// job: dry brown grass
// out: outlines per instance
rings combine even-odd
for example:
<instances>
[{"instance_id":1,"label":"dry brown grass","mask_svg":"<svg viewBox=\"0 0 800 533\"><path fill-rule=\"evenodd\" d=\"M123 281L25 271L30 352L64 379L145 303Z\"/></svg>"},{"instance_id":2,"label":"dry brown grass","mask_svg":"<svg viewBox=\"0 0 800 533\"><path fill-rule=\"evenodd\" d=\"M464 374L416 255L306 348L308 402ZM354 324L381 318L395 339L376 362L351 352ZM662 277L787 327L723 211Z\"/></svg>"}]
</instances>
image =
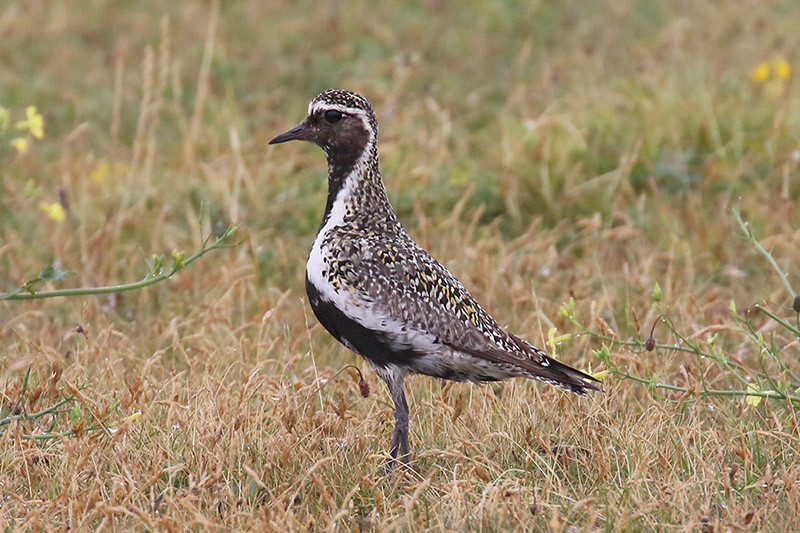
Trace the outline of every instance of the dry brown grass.
<instances>
[{"instance_id":1,"label":"dry brown grass","mask_svg":"<svg viewBox=\"0 0 800 533\"><path fill-rule=\"evenodd\" d=\"M703 342L719 330L718 348L758 371L758 352L728 311L732 300L798 373L799 341L752 307L760 302L793 321L787 292L759 254L739 234L729 209L738 205L798 289L800 228L797 150L800 136L797 83L790 78L781 92L752 84L748 72L760 60L783 54L797 68L797 7L792 0L757 6L737 1L713 8L680 1L672 12L654 2L608 1L591 14L580 1L549 5L476 5L466 11L444 2L378 9L365 2L283 6L258 3L219 4L179 3L164 12L141 4L12 2L0 8L0 58L10 66L0 74L0 103L16 113L35 103L46 118L46 136L22 156L0 147L0 291L15 289L54 257L75 273L62 286L97 286L139 279L151 254L194 250L213 229L237 221L239 247L210 254L161 285L121 295L0 303L0 417L35 412L69 396L65 413L0 426L0 518L8 530L489 530L786 530L799 523L796 407L778 400L749 406L742 398L696 398L704 383L728 383L715 364L678 351L635 352L612 346L614 363L640 375L695 389L691 394L661 394L629 380L607 379L606 393L581 400L522 379L487 387L410 378L412 464L407 476L380 477L393 422L391 402L374 374L317 325L303 297L303 266L324 202L324 158L310 146L268 151L265 141L302 116L308 98L327 86L346 86L368 94L383 121L381 155L390 194L410 232L463 281L503 325L542 346L550 329L575 333L558 308L573 296L579 321L600 332L645 339L659 314L666 312L680 331ZM585 335L558 346L559 356L573 365L603 369L591 352L602 343ZM70 201L66 221L57 224L37 208L39 201L57 201L61 189ZM363 369L372 394L362 398L353 372L334 373L350 363ZM792 381L772 364L765 371L780 380ZM663 302L651 301L655 282L663 288ZM675 342L658 326L658 342ZM101 181L96 173L106 162L110 171ZM45 430L69 435L44 440Z\"/></svg>"}]
</instances>

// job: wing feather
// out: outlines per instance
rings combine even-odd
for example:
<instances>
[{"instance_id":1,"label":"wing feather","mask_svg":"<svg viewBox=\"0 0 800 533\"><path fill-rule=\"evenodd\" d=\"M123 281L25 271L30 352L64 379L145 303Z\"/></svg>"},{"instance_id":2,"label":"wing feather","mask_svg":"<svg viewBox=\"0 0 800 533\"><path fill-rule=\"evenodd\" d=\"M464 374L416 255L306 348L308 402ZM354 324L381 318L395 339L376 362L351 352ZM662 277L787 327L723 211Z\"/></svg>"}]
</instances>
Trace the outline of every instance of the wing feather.
<instances>
[{"instance_id":1,"label":"wing feather","mask_svg":"<svg viewBox=\"0 0 800 533\"><path fill-rule=\"evenodd\" d=\"M412 329L435 337L438 342L454 350L500 365L521 370L520 374L529 376L581 395L590 390L602 391L596 379L551 357L541 350L509 333L492 318L449 271L409 238L404 246L378 254L372 253L379 246L359 243L362 253L358 265L378 274L370 277L381 282L363 286L364 295L381 308L383 315L408 325ZM386 292L392 292L392 297L387 297Z\"/></svg>"}]
</instances>

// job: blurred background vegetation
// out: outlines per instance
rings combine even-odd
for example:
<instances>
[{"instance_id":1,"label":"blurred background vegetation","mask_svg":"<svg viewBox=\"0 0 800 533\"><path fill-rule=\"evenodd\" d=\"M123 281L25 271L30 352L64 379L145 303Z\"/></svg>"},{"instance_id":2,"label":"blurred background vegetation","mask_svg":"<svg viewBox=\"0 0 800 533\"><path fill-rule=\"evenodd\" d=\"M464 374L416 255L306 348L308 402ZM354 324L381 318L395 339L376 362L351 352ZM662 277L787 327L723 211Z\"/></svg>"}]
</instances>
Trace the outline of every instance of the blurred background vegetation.
<instances>
[{"instance_id":1,"label":"blurred background vegetation","mask_svg":"<svg viewBox=\"0 0 800 533\"><path fill-rule=\"evenodd\" d=\"M14 154L4 150L4 181L16 183L34 179L50 201L60 186L77 202L75 187L101 161L130 165L132 147L143 119L152 131L156 147L148 147L148 188L131 192L130 203L152 194L143 213L156 217L165 193L225 215L225 200L196 163L225 163L235 128L249 175L240 210L251 228L306 234L315 230L325 186L315 152L291 172L275 163L284 159L266 150L263 140L302 116L309 98L328 87L345 87L367 94L381 115L383 167L395 203L406 220L413 220L413 205L420 200L429 214L448 213L471 185L468 209L482 208L484 223L499 217L509 236L518 235L538 216L548 225L597 213L608 219L615 211L635 212L638 201L681 204L702 197L692 208L715 213L745 194L765 194L771 183L780 188L786 165L797 168L790 156L798 150L798 112L793 78L755 83L750 74L761 61L797 59L796 2L703 4L687 1L669 5L652 0L595 2L503 2L458 4L434 0L377 7L368 2L222 2L211 54L199 128L192 123L211 12L207 3L173 4L110 2L10 3L2 13L0 100L7 109L36 104L46 117L48 138L37 145L35 156L11 165ZM7 190L4 223L48 231L35 221L36 210L17 210L13 218ZM141 118L142 91L149 76L156 116ZM685 230L680 221L647 220L641 224L666 224L664 235L680 236ZM81 213L81 222L98 227L109 212ZM193 156L188 161L182 146L194 125ZM77 173L69 165L81 156L86 170ZM153 56L149 71L142 66L149 49ZM108 194L110 183L95 192ZM169 43L161 37L166 23Z\"/></svg>"},{"instance_id":2,"label":"blurred background vegetation","mask_svg":"<svg viewBox=\"0 0 800 533\"><path fill-rule=\"evenodd\" d=\"M669 312L678 329L704 336L709 326L730 330L728 303L736 299L741 310L764 301L789 314L792 300L773 271L741 235L730 211L737 206L796 286L800 246L800 94L798 90L800 4L795 0L710 2L653 0L404 2L332 1L141 2L9 0L0 5L0 291L14 291L51 262L74 273L56 286L100 286L141 279L155 254L197 250L204 238L236 222L242 246L204 258L169 282L129 295L43 302L0 302L0 361L6 405L15 404L26 367L45 378L55 364L97 400L143 412L131 449L150 443L198 477L216 467L187 457L197 440L168 445L169 427L185 420L211 420L192 392L223 383L211 398L234 400L241 381L261 375L270 391L252 411L277 422L242 422L231 435L253 435L253 449L273 449L261 439L284 432L285 413L272 402L314 392L320 375L356 360L312 323L302 302L304 261L322 214L326 189L324 155L308 145L267 148L268 139L304 118L308 101L324 88L345 88L365 94L379 114L381 167L392 202L412 235L455 272L499 320L541 346L548 328L571 328L558 314L560 304L574 296L581 321L644 339L659 313ZM798 517L794 503L743 489L782 467L800 478L789 448L776 437L768 445L745 432L767 430L772 419L754 407L743 414L741 402L691 419L666 416L632 384L610 385L608 399L595 401L588 430L578 403L564 416L544 409L560 393L515 383L498 405L466 422L438 399L439 387L419 381L413 386L426 423L413 438L420 450L453 445L433 421L445 418L479 444L498 424L519 442L532 430L503 424L513 399L535 401L536 433L558 435L557 442L599 438L584 445L611 455L593 459L614 466L601 481L556 458L529 457L523 467L509 449L465 474L477 491L464 496L443 481L422 495L427 510L452 507L453 514L439 522L414 513L417 527L460 527L496 475L518 467L550 479L556 488L514 488L538 499L534 525L516 516L518 508L498 506L480 518L515 527L575 523L628 527L752 523L751 508ZM29 498L70 476L66 451L16 443L8 472L29 472L6 485ZM271 455L220 459L233 500L244 496L243 465L259 474L273 460L298 477L326 453L305 442L303 459ZM611 354L633 368L688 387L704 367L673 354ZM641 471L636 491L621 491L618 481L636 477L615 459L616 452L684 458L689 448L696 455L674 472ZM364 426L343 425L341 439L373 437L382 443L390 429L381 403L350 403ZM667 422L688 434L714 426L714 439L641 451L629 435L664 435ZM337 503L359 481L333 469L322 474ZM571 364L597 364L585 338L558 350ZM254 515L226 517L228 527L244 527L260 508L260 485L252 480L245 502ZM318 494L298 517L304 526L325 524L325 497ZM175 516L190 516L166 487L190 486L171 475L159 486ZM165 379L191 415L157 403ZM723 496L731 463L747 473L733 499ZM739 439L736 450L722 451L713 476L703 462L715 445ZM109 453L112 471L164 466L157 457L137 466ZM359 504L367 517L380 506L375 486L367 484ZM735 335L718 343L744 361L755 357ZM384 527L403 513L403 505L363 524ZM644 504L656 491L669 501L650 517ZM79 514L91 525L104 520L96 501ZM284 478L272 471L263 478L279 498ZM214 519L213 500L199 499L197 512ZM589 493L599 495L596 509L573 505ZM368 448L353 446L353 465L366 460ZM493 389L468 388L491 406ZM49 458L50 466L23 462L38 453ZM663 288L664 302L651 302L655 281ZM320 394L320 403L306 406L334 416ZM315 436L321 423L309 415L307 431ZM65 511L55 505L50 512L56 524ZM336 390L352 402L358 391ZM789 338L784 353L798 354ZM129 500L150 503L150 493Z\"/></svg>"},{"instance_id":3,"label":"blurred background vegetation","mask_svg":"<svg viewBox=\"0 0 800 533\"><path fill-rule=\"evenodd\" d=\"M0 216L5 253L0 256L0 284L7 290L35 275L36 266L58 258L78 274L75 283L98 284L131 275L152 247L187 248L199 239L198 220L209 216L214 226L236 221L258 234L252 257L263 285L296 286L310 238L318 226L326 186L321 155L309 147L291 146L288 154L266 149L265 140L303 117L308 100L326 87L343 87L366 94L380 117L382 166L391 197L402 219L412 228L425 216L438 221L459 205L482 225L494 223L509 240L524 234L535 220L550 228L562 222L558 249L572 245L577 230L567 223L598 215L603 224L630 223L663 252L680 243L709 255L706 276L719 276L737 255L729 208L738 204L763 234L790 232L798 226L796 179L800 155L800 113L791 65L797 60L796 1L664 4L653 0L618 0L603 2L502 2L457 4L431 0L376 6L368 2L221 2L219 10L209 3L10 2L0 17L0 103L20 120L25 107L35 105L46 121L47 136L21 155L4 136ZM107 242L108 233L124 247L114 262L86 258L90 241ZM47 207L69 207L67 222L48 220Z\"/></svg>"}]
</instances>

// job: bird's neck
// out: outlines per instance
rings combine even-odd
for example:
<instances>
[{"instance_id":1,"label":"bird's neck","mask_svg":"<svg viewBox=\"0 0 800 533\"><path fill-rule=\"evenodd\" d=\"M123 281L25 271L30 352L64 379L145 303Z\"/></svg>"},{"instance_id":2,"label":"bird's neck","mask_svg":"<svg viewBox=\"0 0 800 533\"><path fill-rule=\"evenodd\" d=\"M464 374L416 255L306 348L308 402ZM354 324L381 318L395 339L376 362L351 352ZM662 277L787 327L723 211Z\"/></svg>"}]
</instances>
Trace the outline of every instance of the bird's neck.
<instances>
[{"instance_id":1,"label":"bird's neck","mask_svg":"<svg viewBox=\"0 0 800 533\"><path fill-rule=\"evenodd\" d=\"M335 208L346 211L352 220L368 220L376 218L397 220L389 201L380 172L377 148L371 143L358 151L327 151L328 163L328 191L325 212L320 229L325 226Z\"/></svg>"}]
</instances>

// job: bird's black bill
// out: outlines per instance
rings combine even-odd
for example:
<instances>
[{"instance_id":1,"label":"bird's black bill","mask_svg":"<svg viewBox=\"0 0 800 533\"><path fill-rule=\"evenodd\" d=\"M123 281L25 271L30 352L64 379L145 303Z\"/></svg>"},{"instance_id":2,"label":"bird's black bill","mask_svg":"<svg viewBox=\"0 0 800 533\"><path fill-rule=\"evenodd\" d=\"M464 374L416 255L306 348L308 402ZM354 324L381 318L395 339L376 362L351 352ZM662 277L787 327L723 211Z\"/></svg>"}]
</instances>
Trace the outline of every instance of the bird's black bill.
<instances>
[{"instance_id":1,"label":"bird's black bill","mask_svg":"<svg viewBox=\"0 0 800 533\"><path fill-rule=\"evenodd\" d=\"M300 124L270 140L268 144L276 144L285 142L293 140L302 140L306 129L303 123Z\"/></svg>"}]
</instances>

